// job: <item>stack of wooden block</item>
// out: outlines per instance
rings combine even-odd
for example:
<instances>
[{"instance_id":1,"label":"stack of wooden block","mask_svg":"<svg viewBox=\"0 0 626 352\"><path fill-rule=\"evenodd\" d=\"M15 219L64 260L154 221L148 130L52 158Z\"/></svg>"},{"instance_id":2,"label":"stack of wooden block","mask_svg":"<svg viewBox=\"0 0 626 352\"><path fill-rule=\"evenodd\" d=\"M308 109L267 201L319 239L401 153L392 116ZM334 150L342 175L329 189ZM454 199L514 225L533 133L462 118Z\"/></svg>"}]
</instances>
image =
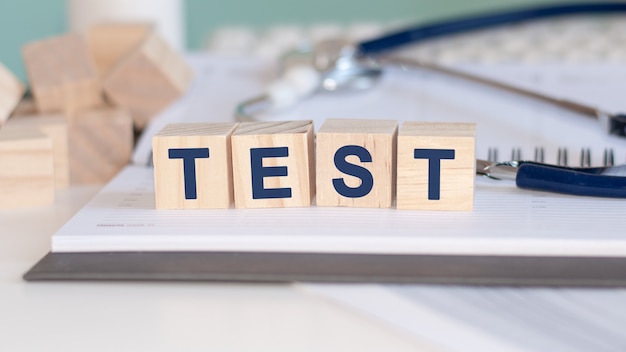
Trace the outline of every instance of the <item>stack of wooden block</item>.
<instances>
[{"instance_id":1,"label":"stack of wooden block","mask_svg":"<svg viewBox=\"0 0 626 352\"><path fill-rule=\"evenodd\" d=\"M54 199L55 189L62 189L71 184L100 183L108 181L130 160L135 134L141 131L152 118L182 95L191 83L192 71L180 54L171 49L150 24L104 24L93 27L86 36L72 33L26 44L22 52L32 95L22 99L25 90L23 84L0 63L0 209L51 204Z\"/></svg>"}]
</instances>

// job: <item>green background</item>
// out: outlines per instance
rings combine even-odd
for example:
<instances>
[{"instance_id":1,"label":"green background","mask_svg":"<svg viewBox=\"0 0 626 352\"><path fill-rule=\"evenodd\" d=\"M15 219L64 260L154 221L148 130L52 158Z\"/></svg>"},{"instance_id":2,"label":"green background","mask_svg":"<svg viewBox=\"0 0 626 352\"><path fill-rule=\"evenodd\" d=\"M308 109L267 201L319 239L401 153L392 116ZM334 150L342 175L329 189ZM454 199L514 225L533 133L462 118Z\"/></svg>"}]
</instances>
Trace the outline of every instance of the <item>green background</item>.
<instances>
[{"instance_id":1,"label":"green background","mask_svg":"<svg viewBox=\"0 0 626 352\"><path fill-rule=\"evenodd\" d=\"M416 0L350 1L324 0L307 1L301 0L267 0L263 1L245 0L208 1L204 0L188 0L184 3L187 27L187 46L191 49L201 48L204 41L214 28L225 25L248 25L259 29L274 24L295 24L308 25L314 23L348 23L356 21L385 22L398 20L427 21L453 16L530 5L554 3L556 1L518 0ZM21 78L25 77L21 59L20 48L22 44L32 40L62 33L66 30L66 19L65 0L1 0L0 8L0 60Z\"/></svg>"}]
</instances>

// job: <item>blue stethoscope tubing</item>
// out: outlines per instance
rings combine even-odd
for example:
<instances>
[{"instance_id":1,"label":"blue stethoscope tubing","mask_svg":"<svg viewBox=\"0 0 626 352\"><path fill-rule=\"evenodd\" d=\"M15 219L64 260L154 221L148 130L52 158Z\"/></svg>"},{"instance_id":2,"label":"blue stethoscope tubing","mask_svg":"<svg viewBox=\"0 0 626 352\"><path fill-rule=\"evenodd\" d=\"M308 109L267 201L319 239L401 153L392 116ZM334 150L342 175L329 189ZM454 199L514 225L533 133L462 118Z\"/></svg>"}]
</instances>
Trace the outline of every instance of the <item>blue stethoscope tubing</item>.
<instances>
[{"instance_id":1,"label":"blue stethoscope tubing","mask_svg":"<svg viewBox=\"0 0 626 352\"><path fill-rule=\"evenodd\" d=\"M578 14L603 14L617 12L626 12L626 3L608 2L610 3L585 3L548 6L490 14L417 26L392 33L376 39L364 41L357 45L358 54L364 56L373 56L384 53L402 46L449 35L507 24L512 24L532 20Z\"/></svg>"}]
</instances>

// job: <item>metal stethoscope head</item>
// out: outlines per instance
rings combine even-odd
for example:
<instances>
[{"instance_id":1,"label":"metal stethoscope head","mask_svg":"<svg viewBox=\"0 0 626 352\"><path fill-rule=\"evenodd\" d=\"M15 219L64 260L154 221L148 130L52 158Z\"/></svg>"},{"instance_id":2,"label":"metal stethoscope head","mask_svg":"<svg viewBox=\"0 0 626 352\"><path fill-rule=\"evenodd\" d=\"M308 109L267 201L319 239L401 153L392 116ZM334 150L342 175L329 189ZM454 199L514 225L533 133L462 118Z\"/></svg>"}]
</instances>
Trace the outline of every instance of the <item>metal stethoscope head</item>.
<instances>
[{"instance_id":1,"label":"metal stethoscope head","mask_svg":"<svg viewBox=\"0 0 626 352\"><path fill-rule=\"evenodd\" d=\"M325 91L345 91L366 90L372 88L378 81L383 73L383 69L379 62L371 57L358 55L356 46L339 40L323 42L316 46L314 53L312 57L314 66L321 74L321 79L320 88Z\"/></svg>"},{"instance_id":2,"label":"metal stethoscope head","mask_svg":"<svg viewBox=\"0 0 626 352\"><path fill-rule=\"evenodd\" d=\"M341 40L328 40L313 46L300 48L289 52L282 56L279 66L280 78L269 85L263 95L244 101L238 105L235 114L238 121L255 121L254 115L262 111L268 111L285 109L296 104L301 100L315 93L332 92L347 92L368 90L376 85L383 73L383 67L375 58L358 55L356 46Z\"/></svg>"}]
</instances>

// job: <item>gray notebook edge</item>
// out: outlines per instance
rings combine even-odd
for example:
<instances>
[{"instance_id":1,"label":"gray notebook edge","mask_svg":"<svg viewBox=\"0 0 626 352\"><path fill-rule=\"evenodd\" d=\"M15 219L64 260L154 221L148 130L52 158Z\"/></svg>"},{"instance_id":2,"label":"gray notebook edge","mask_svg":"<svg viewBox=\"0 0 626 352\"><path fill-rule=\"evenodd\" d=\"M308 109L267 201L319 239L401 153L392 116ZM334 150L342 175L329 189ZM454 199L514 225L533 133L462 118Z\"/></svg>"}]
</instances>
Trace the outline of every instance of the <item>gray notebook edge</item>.
<instances>
[{"instance_id":1,"label":"gray notebook edge","mask_svg":"<svg viewBox=\"0 0 626 352\"><path fill-rule=\"evenodd\" d=\"M25 281L191 281L288 283L293 282L366 283L406 283L497 286L605 287L626 287L626 257L557 257L501 256L421 255L346 254L242 252L115 252L57 253L49 252L24 275Z\"/></svg>"}]
</instances>

